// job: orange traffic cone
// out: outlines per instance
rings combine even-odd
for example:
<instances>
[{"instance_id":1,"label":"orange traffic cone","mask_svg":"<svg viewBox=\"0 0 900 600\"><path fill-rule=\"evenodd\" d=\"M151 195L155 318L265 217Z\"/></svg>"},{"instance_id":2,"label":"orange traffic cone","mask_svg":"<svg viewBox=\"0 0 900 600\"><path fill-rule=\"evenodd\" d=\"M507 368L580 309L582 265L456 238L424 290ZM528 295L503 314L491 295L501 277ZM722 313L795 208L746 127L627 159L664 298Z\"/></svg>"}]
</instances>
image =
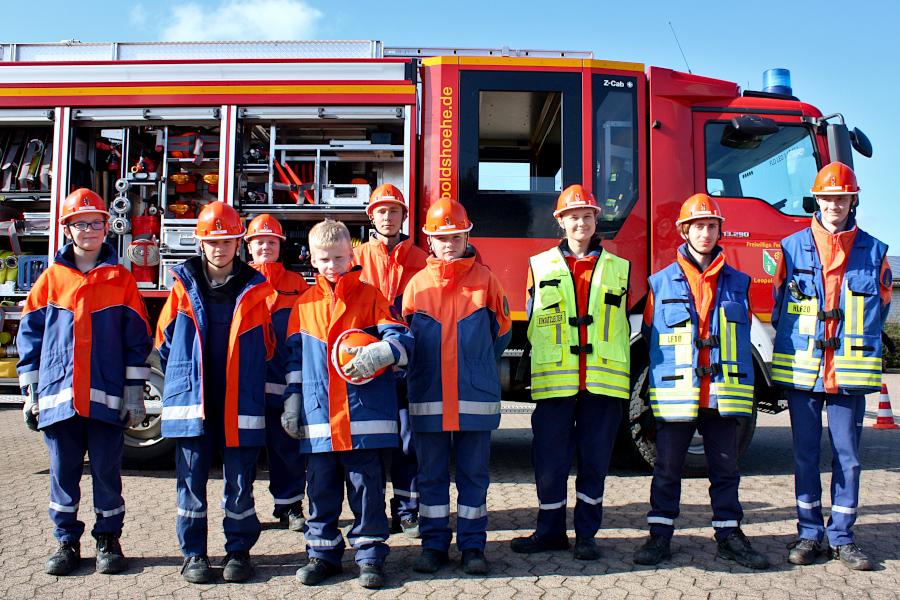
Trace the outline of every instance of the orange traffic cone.
<instances>
[{"instance_id":1,"label":"orange traffic cone","mask_svg":"<svg viewBox=\"0 0 900 600\"><path fill-rule=\"evenodd\" d=\"M890 398L888 393L886 384L882 384L882 387L876 422L872 427L878 429L896 429L900 428L895 422L890 402Z\"/></svg>"}]
</instances>

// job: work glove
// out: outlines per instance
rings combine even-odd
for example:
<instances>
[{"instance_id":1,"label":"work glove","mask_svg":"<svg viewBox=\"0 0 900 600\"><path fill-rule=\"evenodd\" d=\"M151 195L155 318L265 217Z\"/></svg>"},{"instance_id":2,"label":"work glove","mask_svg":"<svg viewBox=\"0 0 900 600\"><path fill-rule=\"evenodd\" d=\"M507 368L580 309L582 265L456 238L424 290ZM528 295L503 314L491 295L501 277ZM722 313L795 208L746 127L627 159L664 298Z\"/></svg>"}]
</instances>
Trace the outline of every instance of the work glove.
<instances>
[{"instance_id":1,"label":"work glove","mask_svg":"<svg viewBox=\"0 0 900 600\"><path fill-rule=\"evenodd\" d=\"M290 395L285 401L284 405L284 409L281 416L281 423L284 430L290 437L300 440L302 436L299 425L299 410L301 398L300 394L295 393Z\"/></svg>"},{"instance_id":2,"label":"work glove","mask_svg":"<svg viewBox=\"0 0 900 600\"><path fill-rule=\"evenodd\" d=\"M31 431L38 431L38 420L39 408L37 398L36 384L30 384L22 387L22 392L25 397L25 401L23 407L23 415L25 424Z\"/></svg>"},{"instance_id":3,"label":"work glove","mask_svg":"<svg viewBox=\"0 0 900 600\"><path fill-rule=\"evenodd\" d=\"M395 358L389 342L380 341L366 346L359 346L347 348L345 352L356 355L352 360L343 367L344 374L352 379L367 379L373 377L378 371L394 364Z\"/></svg>"},{"instance_id":4,"label":"work glove","mask_svg":"<svg viewBox=\"0 0 900 600\"><path fill-rule=\"evenodd\" d=\"M120 421L128 428L132 428L143 422L146 416L146 411L144 401L144 391L143 386L126 386L124 389L122 406L120 407L119 416Z\"/></svg>"}]
</instances>

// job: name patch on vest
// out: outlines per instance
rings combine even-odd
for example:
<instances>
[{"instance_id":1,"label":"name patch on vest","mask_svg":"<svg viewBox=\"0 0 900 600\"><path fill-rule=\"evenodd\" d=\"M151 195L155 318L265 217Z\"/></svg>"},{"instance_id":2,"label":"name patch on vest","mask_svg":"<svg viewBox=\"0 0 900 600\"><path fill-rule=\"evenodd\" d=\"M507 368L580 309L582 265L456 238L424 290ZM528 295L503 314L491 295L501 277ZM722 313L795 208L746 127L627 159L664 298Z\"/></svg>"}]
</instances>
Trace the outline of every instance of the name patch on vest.
<instances>
[{"instance_id":1,"label":"name patch on vest","mask_svg":"<svg viewBox=\"0 0 900 600\"><path fill-rule=\"evenodd\" d=\"M561 312L560 313L556 313L544 315L539 315L537 321L537 327L553 326L562 324L565 320L565 313Z\"/></svg>"},{"instance_id":2,"label":"name patch on vest","mask_svg":"<svg viewBox=\"0 0 900 600\"><path fill-rule=\"evenodd\" d=\"M817 314L817 303L813 302L805 302L799 303L789 302L788 305L787 310L789 314L800 315L807 316Z\"/></svg>"},{"instance_id":3,"label":"name patch on vest","mask_svg":"<svg viewBox=\"0 0 900 600\"><path fill-rule=\"evenodd\" d=\"M670 333L668 334L661 334L659 338L659 345L666 346L689 345L691 342L692 335L685 333Z\"/></svg>"}]
</instances>

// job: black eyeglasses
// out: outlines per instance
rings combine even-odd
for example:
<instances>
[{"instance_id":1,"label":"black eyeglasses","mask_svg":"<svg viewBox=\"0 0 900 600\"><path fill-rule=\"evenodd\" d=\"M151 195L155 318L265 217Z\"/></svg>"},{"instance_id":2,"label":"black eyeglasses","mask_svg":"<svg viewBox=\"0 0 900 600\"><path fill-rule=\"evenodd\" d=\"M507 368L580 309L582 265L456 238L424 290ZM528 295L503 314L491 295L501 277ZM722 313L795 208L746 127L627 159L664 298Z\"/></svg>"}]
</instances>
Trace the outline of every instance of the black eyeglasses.
<instances>
[{"instance_id":1,"label":"black eyeglasses","mask_svg":"<svg viewBox=\"0 0 900 600\"><path fill-rule=\"evenodd\" d=\"M84 232L91 230L99 231L104 229L106 222L105 220L97 220L98 221L68 223L67 226L76 229L77 231Z\"/></svg>"}]
</instances>

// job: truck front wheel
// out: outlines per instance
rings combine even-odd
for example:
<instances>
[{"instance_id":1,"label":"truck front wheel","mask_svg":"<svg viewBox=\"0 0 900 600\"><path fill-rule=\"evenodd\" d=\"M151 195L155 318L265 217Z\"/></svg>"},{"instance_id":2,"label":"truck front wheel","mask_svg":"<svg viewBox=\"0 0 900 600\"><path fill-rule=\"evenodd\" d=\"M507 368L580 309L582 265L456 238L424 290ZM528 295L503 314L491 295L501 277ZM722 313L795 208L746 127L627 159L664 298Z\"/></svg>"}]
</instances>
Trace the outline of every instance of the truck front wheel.
<instances>
[{"instance_id":1,"label":"truck front wheel","mask_svg":"<svg viewBox=\"0 0 900 600\"><path fill-rule=\"evenodd\" d=\"M138 465L163 458L172 454L175 440L163 438L161 432L161 420L162 400L164 376L160 366L159 355L154 351L148 359L151 369L150 377L145 384L145 392L144 396L147 416L143 422L135 427L125 430L124 451L124 459L133 464Z\"/></svg>"}]
</instances>

